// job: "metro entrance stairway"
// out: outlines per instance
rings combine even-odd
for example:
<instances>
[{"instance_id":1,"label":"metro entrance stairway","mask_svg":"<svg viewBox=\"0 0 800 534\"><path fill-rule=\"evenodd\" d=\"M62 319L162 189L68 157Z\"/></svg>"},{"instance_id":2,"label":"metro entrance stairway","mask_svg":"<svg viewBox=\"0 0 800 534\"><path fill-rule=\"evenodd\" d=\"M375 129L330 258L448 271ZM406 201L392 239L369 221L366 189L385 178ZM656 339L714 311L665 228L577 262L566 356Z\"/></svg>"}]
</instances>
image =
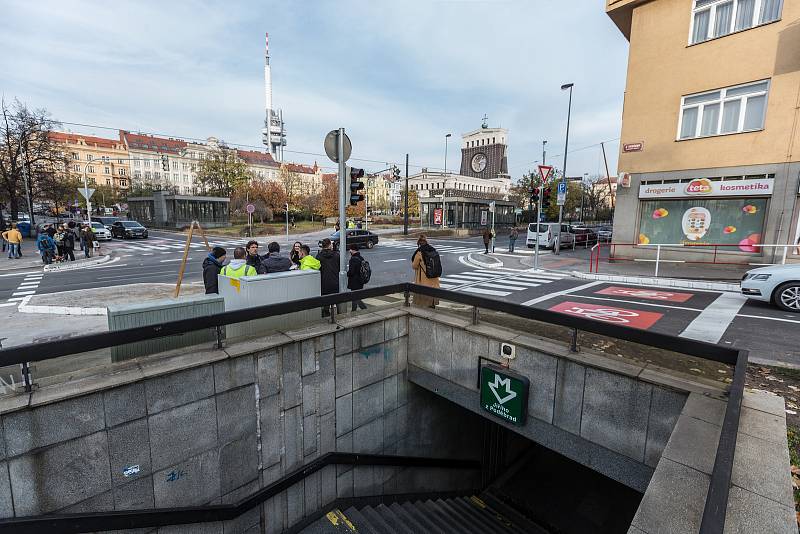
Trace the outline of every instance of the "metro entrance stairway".
<instances>
[{"instance_id":1,"label":"metro entrance stairway","mask_svg":"<svg viewBox=\"0 0 800 534\"><path fill-rule=\"evenodd\" d=\"M356 532L370 534L448 534L453 533L474 534L534 534L547 532L507 507L489 494L479 496L417 499L412 501L372 504L355 503L349 506L344 505L335 507L309 525L291 532L299 534L332 534Z\"/></svg>"}]
</instances>

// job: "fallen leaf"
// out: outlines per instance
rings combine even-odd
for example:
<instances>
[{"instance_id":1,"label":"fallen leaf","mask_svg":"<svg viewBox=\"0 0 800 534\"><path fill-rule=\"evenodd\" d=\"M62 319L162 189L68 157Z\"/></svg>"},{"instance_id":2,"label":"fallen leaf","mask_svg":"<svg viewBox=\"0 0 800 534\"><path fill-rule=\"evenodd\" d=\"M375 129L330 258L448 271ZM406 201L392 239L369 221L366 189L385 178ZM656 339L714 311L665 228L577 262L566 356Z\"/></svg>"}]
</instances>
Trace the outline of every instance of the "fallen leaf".
<instances>
[{"instance_id":1,"label":"fallen leaf","mask_svg":"<svg viewBox=\"0 0 800 534\"><path fill-rule=\"evenodd\" d=\"M783 383L784 381L781 379L770 375L765 377L767 380L776 381Z\"/></svg>"},{"instance_id":2,"label":"fallen leaf","mask_svg":"<svg viewBox=\"0 0 800 534\"><path fill-rule=\"evenodd\" d=\"M795 411L790 410L786 409L785 412L790 415L795 415L798 413Z\"/></svg>"},{"instance_id":3,"label":"fallen leaf","mask_svg":"<svg viewBox=\"0 0 800 534\"><path fill-rule=\"evenodd\" d=\"M703 373L702 372L700 369L696 368L692 368L688 370L699 373Z\"/></svg>"},{"instance_id":4,"label":"fallen leaf","mask_svg":"<svg viewBox=\"0 0 800 534\"><path fill-rule=\"evenodd\" d=\"M799 468L796 466L792 465L791 468L791 473L794 475L800 474L800 468Z\"/></svg>"},{"instance_id":5,"label":"fallen leaf","mask_svg":"<svg viewBox=\"0 0 800 534\"><path fill-rule=\"evenodd\" d=\"M795 386L790 385L786 386L790 389L792 389L794 391L800 391L800 388L799 388Z\"/></svg>"},{"instance_id":6,"label":"fallen leaf","mask_svg":"<svg viewBox=\"0 0 800 534\"><path fill-rule=\"evenodd\" d=\"M718 369L718 373L723 373L723 374L727 372L726 370L722 369Z\"/></svg>"}]
</instances>

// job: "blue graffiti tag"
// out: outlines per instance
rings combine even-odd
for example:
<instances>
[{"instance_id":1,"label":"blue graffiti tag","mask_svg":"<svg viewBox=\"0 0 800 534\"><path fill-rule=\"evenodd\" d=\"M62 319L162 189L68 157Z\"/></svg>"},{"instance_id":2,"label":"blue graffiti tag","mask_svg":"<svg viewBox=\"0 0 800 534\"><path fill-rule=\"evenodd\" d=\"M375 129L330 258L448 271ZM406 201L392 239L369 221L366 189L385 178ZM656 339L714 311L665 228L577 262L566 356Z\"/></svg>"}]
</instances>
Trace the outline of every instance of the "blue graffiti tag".
<instances>
[{"instance_id":1,"label":"blue graffiti tag","mask_svg":"<svg viewBox=\"0 0 800 534\"><path fill-rule=\"evenodd\" d=\"M179 469L180 470L172 470L166 477L166 481L176 481L185 476L186 474L184 471Z\"/></svg>"}]
</instances>

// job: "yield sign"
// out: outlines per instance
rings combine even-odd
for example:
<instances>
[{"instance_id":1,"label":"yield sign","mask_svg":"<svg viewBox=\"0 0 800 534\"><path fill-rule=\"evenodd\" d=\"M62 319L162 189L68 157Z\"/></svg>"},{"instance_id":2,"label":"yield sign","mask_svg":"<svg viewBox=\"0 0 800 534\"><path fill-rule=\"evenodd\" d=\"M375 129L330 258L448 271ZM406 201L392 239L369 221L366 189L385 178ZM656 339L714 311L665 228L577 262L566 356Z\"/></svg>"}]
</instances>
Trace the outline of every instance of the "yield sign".
<instances>
[{"instance_id":1,"label":"yield sign","mask_svg":"<svg viewBox=\"0 0 800 534\"><path fill-rule=\"evenodd\" d=\"M543 183L547 182L552 172L553 167L545 165L539 165L538 168L542 182Z\"/></svg>"},{"instance_id":2,"label":"yield sign","mask_svg":"<svg viewBox=\"0 0 800 534\"><path fill-rule=\"evenodd\" d=\"M96 189L92 188L84 188L80 187L78 188L77 188L79 193L87 199L87 200L91 198Z\"/></svg>"}]
</instances>

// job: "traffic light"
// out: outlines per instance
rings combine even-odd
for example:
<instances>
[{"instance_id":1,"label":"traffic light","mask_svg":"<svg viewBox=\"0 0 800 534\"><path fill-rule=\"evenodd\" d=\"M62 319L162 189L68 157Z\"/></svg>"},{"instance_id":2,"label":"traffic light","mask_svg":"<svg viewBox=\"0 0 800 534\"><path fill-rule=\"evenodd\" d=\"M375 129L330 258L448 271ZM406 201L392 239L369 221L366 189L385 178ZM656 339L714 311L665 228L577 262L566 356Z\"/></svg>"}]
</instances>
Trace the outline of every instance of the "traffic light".
<instances>
[{"instance_id":1,"label":"traffic light","mask_svg":"<svg viewBox=\"0 0 800 534\"><path fill-rule=\"evenodd\" d=\"M548 186L544 188L542 195L542 204L541 208L543 212L549 209L551 201L551 187Z\"/></svg>"},{"instance_id":2,"label":"traffic light","mask_svg":"<svg viewBox=\"0 0 800 534\"><path fill-rule=\"evenodd\" d=\"M540 190L538 187L534 187L531 192L531 194L530 199L531 203L537 203L539 199L540 194Z\"/></svg>"},{"instance_id":3,"label":"traffic light","mask_svg":"<svg viewBox=\"0 0 800 534\"><path fill-rule=\"evenodd\" d=\"M354 206L358 204L359 202L364 200L364 196L363 192L365 185L363 181L361 181L365 174L363 169L352 167L347 167L347 174L349 182L350 198L350 204Z\"/></svg>"},{"instance_id":4,"label":"traffic light","mask_svg":"<svg viewBox=\"0 0 800 534\"><path fill-rule=\"evenodd\" d=\"M395 181L399 179L400 179L400 171L399 167L395 166L393 166L393 178Z\"/></svg>"},{"instance_id":5,"label":"traffic light","mask_svg":"<svg viewBox=\"0 0 800 534\"><path fill-rule=\"evenodd\" d=\"M167 155L161 155L161 161L162 169L165 173L169 171L169 164Z\"/></svg>"}]
</instances>

